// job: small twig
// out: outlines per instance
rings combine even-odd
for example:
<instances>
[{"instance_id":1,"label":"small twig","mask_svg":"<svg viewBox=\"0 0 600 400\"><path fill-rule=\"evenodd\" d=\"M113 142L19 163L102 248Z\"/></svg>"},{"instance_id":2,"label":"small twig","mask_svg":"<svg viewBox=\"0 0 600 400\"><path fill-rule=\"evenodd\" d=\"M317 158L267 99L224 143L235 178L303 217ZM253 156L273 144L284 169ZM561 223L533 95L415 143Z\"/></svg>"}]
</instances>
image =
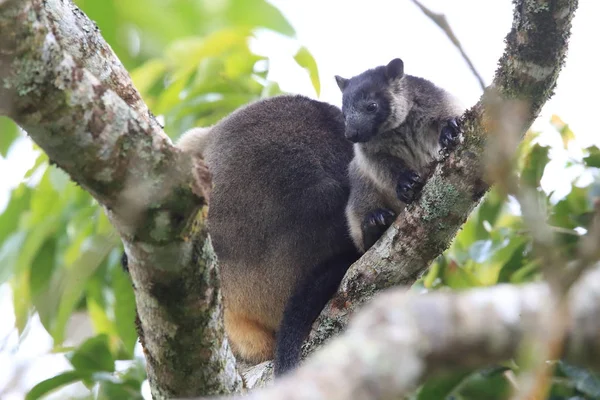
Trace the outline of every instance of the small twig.
<instances>
[{"instance_id":1,"label":"small twig","mask_svg":"<svg viewBox=\"0 0 600 400\"><path fill-rule=\"evenodd\" d=\"M580 237L583 235L576 231L566 228L551 225L548 226L553 232L557 233L574 236L576 237ZM514 233L520 235L524 235L526 234L531 235L532 233L533 232L529 229L525 228L518 230Z\"/></svg>"},{"instance_id":2,"label":"small twig","mask_svg":"<svg viewBox=\"0 0 600 400\"><path fill-rule=\"evenodd\" d=\"M519 389L519 385L517 379L517 378L512 370L508 370L503 373L503 374L513 389L513 390L517 390Z\"/></svg>"},{"instance_id":3,"label":"small twig","mask_svg":"<svg viewBox=\"0 0 600 400\"><path fill-rule=\"evenodd\" d=\"M482 90L485 90L486 86L484 81L478 72L463 48L460 42L452 30L444 14L434 12L423 5L417 0L412 0L413 3L419 7L421 11L437 25L441 29L442 29L450 40L459 51L465 61L478 81Z\"/></svg>"}]
</instances>

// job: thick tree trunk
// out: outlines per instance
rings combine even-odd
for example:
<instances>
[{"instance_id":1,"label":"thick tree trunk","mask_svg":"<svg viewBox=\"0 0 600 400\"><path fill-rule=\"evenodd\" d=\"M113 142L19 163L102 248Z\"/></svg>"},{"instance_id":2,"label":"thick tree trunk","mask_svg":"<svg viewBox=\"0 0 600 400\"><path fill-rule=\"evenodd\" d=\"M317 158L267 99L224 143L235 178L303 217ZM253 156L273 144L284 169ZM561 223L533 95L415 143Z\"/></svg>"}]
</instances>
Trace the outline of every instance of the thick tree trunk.
<instances>
[{"instance_id":1,"label":"thick tree trunk","mask_svg":"<svg viewBox=\"0 0 600 400\"><path fill-rule=\"evenodd\" d=\"M134 286L139 319L138 330L145 352L153 396L158 399L205 394L227 393L239 389L241 381L235 370L235 361L228 347L222 324L222 307L216 262L204 224L205 200L207 194L202 190L209 185L208 174L192 176L199 167L173 147L168 137L151 116L123 67L92 22L68 0L7 0L0 2L0 112L14 119L48 155L51 161L69 173L72 179L93 195L103 207L124 241L129 257L129 268Z\"/></svg>"}]
</instances>

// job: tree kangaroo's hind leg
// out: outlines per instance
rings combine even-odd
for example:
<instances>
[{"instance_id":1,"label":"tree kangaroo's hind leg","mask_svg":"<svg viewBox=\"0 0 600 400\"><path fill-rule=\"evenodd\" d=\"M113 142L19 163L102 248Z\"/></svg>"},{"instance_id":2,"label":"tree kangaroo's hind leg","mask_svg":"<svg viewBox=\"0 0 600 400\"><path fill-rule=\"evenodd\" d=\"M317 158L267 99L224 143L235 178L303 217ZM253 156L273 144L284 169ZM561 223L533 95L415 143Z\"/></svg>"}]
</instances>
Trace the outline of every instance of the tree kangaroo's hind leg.
<instances>
[{"instance_id":1,"label":"tree kangaroo's hind leg","mask_svg":"<svg viewBox=\"0 0 600 400\"><path fill-rule=\"evenodd\" d=\"M250 317L238 312L229 310L225 306L224 315L224 320L225 330L234 354L250 363L255 364L272 359L275 347L275 332L263 324Z\"/></svg>"}]
</instances>

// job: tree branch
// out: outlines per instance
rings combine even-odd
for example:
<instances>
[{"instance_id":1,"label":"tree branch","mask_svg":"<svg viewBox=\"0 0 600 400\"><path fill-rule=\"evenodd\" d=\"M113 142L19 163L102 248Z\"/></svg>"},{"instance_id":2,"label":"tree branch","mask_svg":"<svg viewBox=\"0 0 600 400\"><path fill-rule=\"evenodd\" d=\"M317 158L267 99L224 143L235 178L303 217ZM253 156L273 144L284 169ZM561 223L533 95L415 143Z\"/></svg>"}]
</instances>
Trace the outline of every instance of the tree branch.
<instances>
[{"instance_id":1,"label":"tree branch","mask_svg":"<svg viewBox=\"0 0 600 400\"><path fill-rule=\"evenodd\" d=\"M93 23L68 0L0 0L0 112L15 120L48 155L51 161L69 173L72 179L93 195L104 208L123 239L129 258L129 267L135 291L139 319L138 330L145 352L153 395L157 399L179 396L226 393L241 386L239 377L235 372L235 362L227 344L221 322L222 307L215 258L203 223L209 178L204 165L194 165L192 160L173 147L168 137L150 115L126 72Z\"/></svg>"},{"instance_id":2,"label":"tree branch","mask_svg":"<svg viewBox=\"0 0 600 400\"><path fill-rule=\"evenodd\" d=\"M426 379L432 376L462 368L476 368L508 360L517 355L523 340L533 327L539 326L547 317L546 301L550 293L548 284L531 284L520 287L506 285L468 290L461 293L433 292L423 295L395 288L379 296L356 315L346 332L323 347L291 375L276 382L272 387L256 390L244 399L252 400L287 399L338 400L397 399L412 392ZM591 367L600 368L600 263L581 277L568 297L568 336L564 356L567 360Z\"/></svg>"},{"instance_id":3,"label":"tree branch","mask_svg":"<svg viewBox=\"0 0 600 400\"><path fill-rule=\"evenodd\" d=\"M465 113L462 120L464 142L441 163L436 166L433 174L424 187L419 201L407 207L399 216L393 225L369 251L349 269L338 291L317 320L305 349L305 354L312 351L331 336L341 331L347 324L349 315L372 297L378 291L395 285L411 285L448 246L473 209L488 190L489 185L484 179L484 156L491 124L496 123L490 115L487 103L493 92L498 94L505 100L520 100L528 103L527 113L516 130L523 135L537 116L543 105L551 96L565 59L572 20L577 6L577 0L551 0L542 8L533 0L515 0L513 26L507 37L505 53L500 60L493 84L479 102Z\"/></svg>"},{"instance_id":4,"label":"tree branch","mask_svg":"<svg viewBox=\"0 0 600 400\"><path fill-rule=\"evenodd\" d=\"M485 90L486 86L483 79L466 53L463 48L462 45L454 33L450 25L449 24L445 15L440 13L436 13L426 7L418 0L412 0L413 3L445 33L448 38L458 50L478 82L482 90Z\"/></svg>"}]
</instances>

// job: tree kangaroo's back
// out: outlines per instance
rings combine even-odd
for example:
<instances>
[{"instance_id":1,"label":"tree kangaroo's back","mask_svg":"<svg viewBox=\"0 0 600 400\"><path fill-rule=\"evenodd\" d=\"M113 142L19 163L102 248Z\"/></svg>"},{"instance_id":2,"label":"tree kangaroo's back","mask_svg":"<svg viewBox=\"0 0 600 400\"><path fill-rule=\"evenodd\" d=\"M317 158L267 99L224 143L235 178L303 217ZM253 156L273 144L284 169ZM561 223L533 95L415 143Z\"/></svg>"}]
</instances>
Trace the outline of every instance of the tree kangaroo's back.
<instances>
[{"instance_id":1,"label":"tree kangaroo's back","mask_svg":"<svg viewBox=\"0 0 600 400\"><path fill-rule=\"evenodd\" d=\"M353 155L351 143L344 138L344 122L341 112L337 107L300 96L279 96L251 104L236 111L212 127L193 130L183 136L177 145L184 150L203 156L212 175L213 184L208 215L208 225L214 248L219 259L225 308L225 328L234 352L250 362L260 362L272 358L276 348L275 371L280 374L295 366L300 356L300 348L315 319L338 286L348 266L359 257L349 235L344 212L349 194L347 169Z\"/></svg>"}]
</instances>

